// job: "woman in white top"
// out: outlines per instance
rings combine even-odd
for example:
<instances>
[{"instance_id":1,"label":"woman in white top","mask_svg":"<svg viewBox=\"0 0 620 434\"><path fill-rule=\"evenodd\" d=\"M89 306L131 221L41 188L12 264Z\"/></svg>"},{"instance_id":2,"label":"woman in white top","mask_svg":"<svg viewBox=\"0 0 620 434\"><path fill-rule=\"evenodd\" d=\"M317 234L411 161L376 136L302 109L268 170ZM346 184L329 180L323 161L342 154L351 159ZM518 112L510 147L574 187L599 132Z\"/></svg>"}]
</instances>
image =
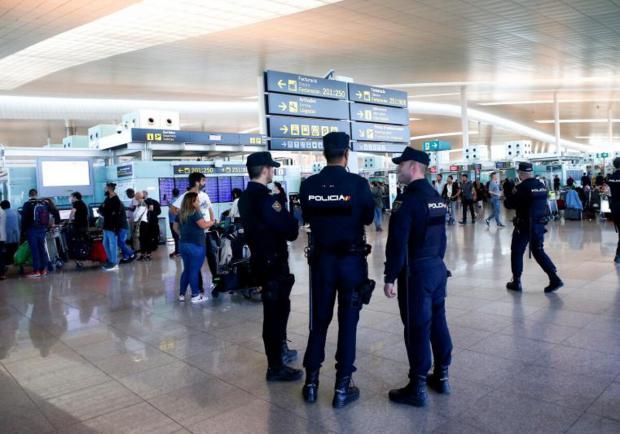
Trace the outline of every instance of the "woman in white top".
<instances>
[{"instance_id":1,"label":"woman in white top","mask_svg":"<svg viewBox=\"0 0 620 434\"><path fill-rule=\"evenodd\" d=\"M137 204L133 212L134 230L134 234L138 234L140 255L138 259L140 261L151 261L151 244L152 242L150 234L150 228L148 222L148 207L146 203L142 192L136 192L135 195L134 200L136 200Z\"/></svg>"}]
</instances>

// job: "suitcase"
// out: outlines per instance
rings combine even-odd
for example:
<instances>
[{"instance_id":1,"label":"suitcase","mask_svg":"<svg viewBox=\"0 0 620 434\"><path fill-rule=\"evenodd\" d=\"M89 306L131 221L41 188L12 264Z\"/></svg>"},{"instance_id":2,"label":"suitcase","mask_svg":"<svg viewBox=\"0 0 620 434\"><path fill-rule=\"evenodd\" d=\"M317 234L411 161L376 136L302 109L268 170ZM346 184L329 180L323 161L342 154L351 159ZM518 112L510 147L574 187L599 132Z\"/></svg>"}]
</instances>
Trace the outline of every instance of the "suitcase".
<instances>
[{"instance_id":1,"label":"suitcase","mask_svg":"<svg viewBox=\"0 0 620 434\"><path fill-rule=\"evenodd\" d=\"M106 263L107 261L107 255L104 247L102 241L97 240L92 243L90 254L90 260L95 262Z\"/></svg>"},{"instance_id":2,"label":"suitcase","mask_svg":"<svg viewBox=\"0 0 620 434\"><path fill-rule=\"evenodd\" d=\"M87 234L69 234L67 239L68 251L69 258L77 261L81 261L86 260L90 258L91 248L91 244Z\"/></svg>"},{"instance_id":3,"label":"suitcase","mask_svg":"<svg viewBox=\"0 0 620 434\"><path fill-rule=\"evenodd\" d=\"M563 199L558 199L557 202L557 206L559 210L564 210L566 209L565 200Z\"/></svg>"},{"instance_id":4,"label":"suitcase","mask_svg":"<svg viewBox=\"0 0 620 434\"><path fill-rule=\"evenodd\" d=\"M577 209L569 208L564 211L564 216L565 220L571 220L578 221L582 219L582 214L581 210Z\"/></svg>"}]
</instances>

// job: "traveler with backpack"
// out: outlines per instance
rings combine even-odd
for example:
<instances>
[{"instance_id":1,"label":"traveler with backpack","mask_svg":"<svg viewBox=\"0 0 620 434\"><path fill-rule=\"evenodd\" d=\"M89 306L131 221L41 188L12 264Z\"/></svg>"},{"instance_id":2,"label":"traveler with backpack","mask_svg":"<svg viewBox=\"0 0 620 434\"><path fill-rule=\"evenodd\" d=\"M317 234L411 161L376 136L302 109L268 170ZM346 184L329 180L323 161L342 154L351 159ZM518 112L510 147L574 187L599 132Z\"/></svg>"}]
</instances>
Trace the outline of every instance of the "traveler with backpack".
<instances>
[{"instance_id":1,"label":"traveler with backpack","mask_svg":"<svg viewBox=\"0 0 620 434\"><path fill-rule=\"evenodd\" d=\"M38 278L47 275L47 266L49 261L45 246L45 238L47 229L53 224L51 212L48 202L38 199L38 191L32 188L29 192L29 200L22 206L22 228L24 237L26 238L31 251L33 270L27 277L34 278Z\"/></svg>"}]
</instances>

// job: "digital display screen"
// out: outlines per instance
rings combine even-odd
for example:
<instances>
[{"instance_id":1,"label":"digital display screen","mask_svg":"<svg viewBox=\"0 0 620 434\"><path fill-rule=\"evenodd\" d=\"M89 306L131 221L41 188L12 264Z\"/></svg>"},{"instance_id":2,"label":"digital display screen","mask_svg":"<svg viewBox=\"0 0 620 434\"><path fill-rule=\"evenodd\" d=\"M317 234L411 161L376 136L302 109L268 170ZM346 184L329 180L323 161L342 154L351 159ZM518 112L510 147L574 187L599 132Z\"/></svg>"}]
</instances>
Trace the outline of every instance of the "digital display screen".
<instances>
[{"instance_id":1,"label":"digital display screen","mask_svg":"<svg viewBox=\"0 0 620 434\"><path fill-rule=\"evenodd\" d=\"M169 206L172 202L172 191L175 187L175 182L174 178L159 178L159 201L162 206Z\"/></svg>"},{"instance_id":2,"label":"digital display screen","mask_svg":"<svg viewBox=\"0 0 620 434\"><path fill-rule=\"evenodd\" d=\"M217 177L209 177L207 178L206 179L206 188L202 191L205 191L209 197L210 201L213 203L220 203L219 196Z\"/></svg>"},{"instance_id":3,"label":"digital display screen","mask_svg":"<svg viewBox=\"0 0 620 434\"><path fill-rule=\"evenodd\" d=\"M59 210L60 219L63 221L65 220L69 220L71 215L71 209L68 209L64 210Z\"/></svg>"},{"instance_id":4,"label":"digital display screen","mask_svg":"<svg viewBox=\"0 0 620 434\"><path fill-rule=\"evenodd\" d=\"M218 177L218 188L219 202L221 203L232 202L232 194L231 177Z\"/></svg>"},{"instance_id":5,"label":"digital display screen","mask_svg":"<svg viewBox=\"0 0 620 434\"><path fill-rule=\"evenodd\" d=\"M237 188L241 190L245 190L246 184L245 177L237 176L233 177L231 177L231 190Z\"/></svg>"},{"instance_id":6,"label":"digital display screen","mask_svg":"<svg viewBox=\"0 0 620 434\"><path fill-rule=\"evenodd\" d=\"M179 190L180 194L181 194L185 193L188 189L189 185L189 182L187 178L172 178L174 181L175 187Z\"/></svg>"},{"instance_id":7,"label":"digital display screen","mask_svg":"<svg viewBox=\"0 0 620 434\"><path fill-rule=\"evenodd\" d=\"M91 186L90 167L90 162L87 160L72 160L66 161L52 160L41 161L41 174L42 178L41 183L43 187L72 187Z\"/></svg>"}]
</instances>

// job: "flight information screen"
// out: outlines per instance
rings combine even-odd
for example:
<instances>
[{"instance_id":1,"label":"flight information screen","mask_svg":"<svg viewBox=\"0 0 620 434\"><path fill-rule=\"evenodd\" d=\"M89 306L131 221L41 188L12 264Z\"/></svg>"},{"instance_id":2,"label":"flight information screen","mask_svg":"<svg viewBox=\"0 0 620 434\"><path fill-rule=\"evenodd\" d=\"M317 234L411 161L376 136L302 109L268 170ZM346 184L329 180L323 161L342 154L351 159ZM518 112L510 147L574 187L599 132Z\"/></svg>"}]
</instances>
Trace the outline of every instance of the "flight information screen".
<instances>
[{"instance_id":1,"label":"flight information screen","mask_svg":"<svg viewBox=\"0 0 620 434\"><path fill-rule=\"evenodd\" d=\"M220 202L219 198L217 178L215 177L207 177L206 180L206 187L204 190L208 195L212 203L218 203Z\"/></svg>"},{"instance_id":2,"label":"flight information screen","mask_svg":"<svg viewBox=\"0 0 620 434\"><path fill-rule=\"evenodd\" d=\"M172 199L172 191L175 187L175 178L159 178L159 201L162 206L170 206Z\"/></svg>"},{"instance_id":3,"label":"flight information screen","mask_svg":"<svg viewBox=\"0 0 620 434\"><path fill-rule=\"evenodd\" d=\"M221 203L232 202L232 192L231 177L228 176L224 177L218 177L218 190L219 198Z\"/></svg>"}]
</instances>

